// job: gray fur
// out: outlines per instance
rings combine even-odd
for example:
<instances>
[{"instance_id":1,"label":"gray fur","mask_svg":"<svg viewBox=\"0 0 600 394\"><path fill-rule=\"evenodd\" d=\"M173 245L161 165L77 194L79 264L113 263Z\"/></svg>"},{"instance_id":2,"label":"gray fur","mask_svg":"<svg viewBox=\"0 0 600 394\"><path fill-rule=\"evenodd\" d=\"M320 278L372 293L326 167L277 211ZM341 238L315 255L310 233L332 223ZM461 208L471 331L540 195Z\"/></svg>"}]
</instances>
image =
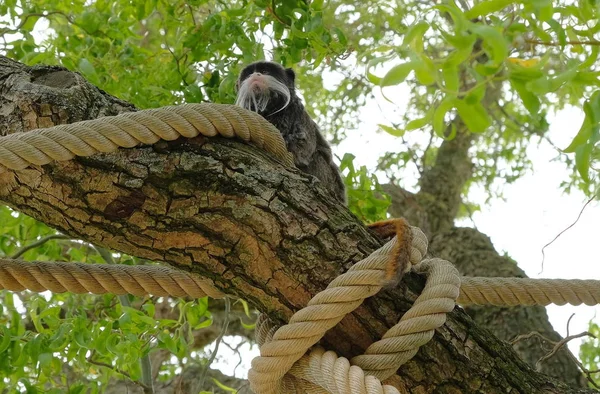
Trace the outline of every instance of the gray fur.
<instances>
[{"instance_id":1,"label":"gray fur","mask_svg":"<svg viewBox=\"0 0 600 394\"><path fill-rule=\"evenodd\" d=\"M318 178L341 202L346 203L345 187L339 169L332 159L332 152L330 146L321 134L315 122L309 116L295 91L295 75L291 69L285 69L279 64L272 62L257 62L247 66L241 73L237 83L238 91L238 97L236 104L259 113L280 131L286 143L288 150L293 154L296 166L301 170ZM287 94L280 92L280 85L266 92L252 88L245 82L255 73L261 74L270 86L276 86L269 83L274 79L285 85L289 91L289 99ZM262 103L267 92L269 96L268 104L264 105L256 105Z\"/></svg>"}]
</instances>

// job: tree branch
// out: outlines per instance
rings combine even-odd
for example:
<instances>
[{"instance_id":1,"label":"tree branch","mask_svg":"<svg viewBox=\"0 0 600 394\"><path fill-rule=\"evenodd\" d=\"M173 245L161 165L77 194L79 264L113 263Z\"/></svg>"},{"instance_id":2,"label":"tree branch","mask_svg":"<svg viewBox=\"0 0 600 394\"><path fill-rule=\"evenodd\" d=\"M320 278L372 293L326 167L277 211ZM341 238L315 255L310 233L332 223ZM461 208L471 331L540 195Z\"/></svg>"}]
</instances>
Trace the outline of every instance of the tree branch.
<instances>
[{"instance_id":1,"label":"tree branch","mask_svg":"<svg viewBox=\"0 0 600 394\"><path fill-rule=\"evenodd\" d=\"M51 234L36 241L22 248L10 257L13 259L17 259L30 250L38 247L51 240L69 239L71 237L61 234Z\"/></svg>"},{"instance_id":2,"label":"tree branch","mask_svg":"<svg viewBox=\"0 0 600 394\"><path fill-rule=\"evenodd\" d=\"M312 296L326 287L338 274L382 245L344 206L340 206L316 179L295 169L285 168L258 149L236 141L217 138L197 138L164 143L160 151L155 147L142 147L31 168L16 172L0 174L0 199L13 207L74 237L138 257L164 262L209 278L216 287L227 294L245 299L277 322L287 321L292 313L305 306ZM452 382L457 392L472 393L481 391L469 383L476 379L491 390L530 392L531 388L550 385L564 393L575 392L568 387L535 372L519 359L508 345L478 328L461 309L457 309L448 316L447 322L413 360L401 367L398 376L391 378L394 385L430 392L440 385ZM366 347L385 333L412 306L424 280L414 273L405 278L400 285L369 299L326 335L322 344L347 358L362 353ZM111 109L116 101L103 96L101 91L81 83L46 94L46 86L31 84L31 69L22 69L8 78L0 79L0 99L9 106L18 98L21 105L52 107L70 101L60 95L77 96L83 89L92 96L84 101L65 105L66 114L88 104L98 113L103 111L93 100L95 95ZM55 68L37 67L37 78L56 72ZM38 119L38 110L13 114ZM490 375L489 367L502 364ZM453 377L453 371L460 371L460 380ZM416 370L428 371L427 375L415 374Z\"/></svg>"}]
</instances>

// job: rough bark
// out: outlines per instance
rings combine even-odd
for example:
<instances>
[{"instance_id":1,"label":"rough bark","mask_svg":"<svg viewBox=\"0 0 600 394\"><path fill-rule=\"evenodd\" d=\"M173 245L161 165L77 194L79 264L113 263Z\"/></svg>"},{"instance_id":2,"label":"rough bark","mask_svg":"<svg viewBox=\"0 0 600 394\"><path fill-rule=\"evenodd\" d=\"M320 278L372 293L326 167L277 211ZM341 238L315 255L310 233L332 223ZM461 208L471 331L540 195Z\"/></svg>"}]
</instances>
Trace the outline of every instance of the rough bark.
<instances>
[{"instance_id":1,"label":"rough bark","mask_svg":"<svg viewBox=\"0 0 600 394\"><path fill-rule=\"evenodd\" d=\"M283 167L255 148L234 141L199 138L165 145L160 151L151 146L132 149L0 175L0 199L11 206L72 236L136 256L164 262L209 278L225 293L244 298L278 322L285 321L343 270L381 245L349 211L332 199L315 179L296 170ZM411 392L464 393L573 393L587 391L570 388L529 368L508 345L475 324L461 309L457 308L430 342L422 347L415 358L400 368L396 384ZM423 278L410 274L397 288L387 290L367 301L326 336L324 345L347 357L358 354L396 322L411 305L423 284ZM57 87L52 95L40 94L47 86L32 83L31 69L25 67L2 79L1 101L15 103L14 108L30 108L20 114L8 114L16 121L24 116L34 119L42 116L38 109L44 106L69 113L69 103L52 100L61 93ZM89 88L92 94L104 95L101 91ZM88 89L71 85L67 90ZM45 72L56 73L57 68L48 68ZM35 72L43 74L44 68L39 66ZM60 121L71 121L71 117L62 117Z\"/></svg>"}]
</instances>

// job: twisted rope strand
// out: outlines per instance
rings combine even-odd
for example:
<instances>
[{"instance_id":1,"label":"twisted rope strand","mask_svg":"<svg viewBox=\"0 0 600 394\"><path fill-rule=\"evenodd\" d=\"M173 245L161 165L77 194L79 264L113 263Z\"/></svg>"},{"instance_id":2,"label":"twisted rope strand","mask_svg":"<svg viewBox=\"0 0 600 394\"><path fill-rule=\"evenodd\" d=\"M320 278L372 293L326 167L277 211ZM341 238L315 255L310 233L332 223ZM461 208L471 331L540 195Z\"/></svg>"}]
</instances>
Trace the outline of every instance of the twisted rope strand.
<instances>
[{"instance_id":1,"label":"twisted rope strand","mask_svg":"<svg viewBox=\"0 0 600 394\"><path fill-rule=\"evenodd\" d=\"M398 240L396 237L364 259L353 265L348 271L332 281L326 289L313 297L307 306L293 315L287 325L278 328L271 340L260 347L261 355L252 360L252 366L248 376L252 389L257 393L271 394L282 392L283 377L292 367L328 330L334 326L346 315L351 312L362 303L364 299L377 293L386 281L386 268L397 247ZM426 238L420 230L412 227L410 263L417 263L426 252ZM378 392L383 389L378 379L376 385L370 376L369 387L377 387ZM318 376L314 379L310 379L312 383L320 385ZM307 379L313 374L308 374L303 377ZM328 376L327 372L321 376Z\"/></svg>"},{"instance_id":2,"label":"twisted rope strand","mask_svg":"<svg viewBox=\"0 0 600 394\"><path fill-rule=\"evenodd\" d=\"M29 290L39 292L45 291L102 294L106 293L143 295L147 294L196 297L198 293L198 286L204 288L208 295L214 298L220 298L224 295L215 289L207 290L208 282L191 273L166 267L152 266L95 265L80 263L42 262L26 262L18 260L0 259L0 289L15 291ZM461 305L492 305L496 306L539 305L545 306L551 304L562 305L569 304L577 306L583 304L591 306L600 304L600 280L595 280L469 277L460 277L460 294L456 302ZM173 292L159 283L158 287L147 285L156 277L167 274L182 289ZM305 308L300 316L321 316L327 320L332 315L319 315L324 311L318 305ZM375 273L365 270L365 279L359 274L355 276L358 284L367 285ZM338 277L340 286L348 284L347 277ZM411 321L411 326L418 324L418 320ZM111 286L117 286L112 290Z\"/></svg>"},{"instance_id":3,"label":"twisted rope strand","mask_svg":"<svg viewBox=\"0 0 600 394\"><path fill-rule=\"evenodd\" d=\"M38 292L49 290L58 293L69 291L78 294L86 293L101 294L110 293L118 295L131 294L138 296L149 295L183 297L188 296L199 298L207 295L213 298L221 298L225 295L215 288L210 281L193 274L167 267L157 266L137 266L50 262L27 262L18 260L0 259L0 289L5 289L13 291L21 291L27 289Z\"/></svg>"},{"instance_id":4,"label":"twisted rope strand","mask_svg":"<svg viewBox=\"0 0 600 394\"><path fill-rule=\"evenodd\" d=\"M43 165L55 161L71 160L75 156L88 156L98 153L106 153L113 152L120 148L131 148L141 144L153 144L162 139L169 141L182 137L192 138L201 135L212 137L218 135L228 138L238 137L267 151L283 162L286 166L293 166L293 157L287 150L283 137L275 127L258 114L234 105L202 103L172 106L127 113L47 128L12 134L0 138L0 173L9 170L20 170L32 165Z\"/></svg>"}]
</instances>

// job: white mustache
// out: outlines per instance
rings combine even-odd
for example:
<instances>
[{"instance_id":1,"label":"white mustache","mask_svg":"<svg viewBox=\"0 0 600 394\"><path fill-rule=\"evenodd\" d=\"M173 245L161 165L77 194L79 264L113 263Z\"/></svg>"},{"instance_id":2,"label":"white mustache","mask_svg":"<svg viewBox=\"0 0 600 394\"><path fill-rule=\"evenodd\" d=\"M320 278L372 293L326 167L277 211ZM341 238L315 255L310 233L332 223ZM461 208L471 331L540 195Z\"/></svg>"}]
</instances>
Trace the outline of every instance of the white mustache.
<instances>
[{"instance_id":1,"label":"white mustache","mask_svg":"<svg viewBox=\"0 0 600 394\"><path fill-rule=\"evenodd\" d=\"M291 100L291 94L289 89L286 85L270 75L263 75L261 76L266 83L267 89L255 91L251 86L252 75L245 80L244 80L239 88L235 104L249 110L256 112L263 112L268 105L271 98L271 92L280 94L287 100L282 107L266 116L272 115L286 108L289 104Z\"/></svg>"}]
</instances>

